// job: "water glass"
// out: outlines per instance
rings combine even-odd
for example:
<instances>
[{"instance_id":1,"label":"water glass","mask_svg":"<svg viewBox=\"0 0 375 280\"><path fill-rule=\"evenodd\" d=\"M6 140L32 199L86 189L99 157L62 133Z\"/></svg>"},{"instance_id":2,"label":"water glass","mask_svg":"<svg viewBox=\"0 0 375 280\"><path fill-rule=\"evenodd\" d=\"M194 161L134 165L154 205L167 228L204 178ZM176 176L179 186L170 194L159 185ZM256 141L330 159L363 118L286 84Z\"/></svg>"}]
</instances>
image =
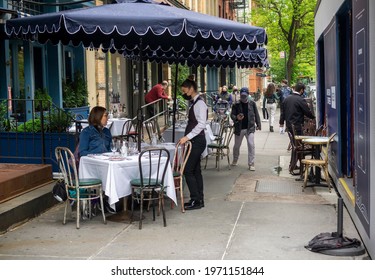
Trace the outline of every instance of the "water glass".
<instances>
[{"instance_id":1,"label":"water glass","mask_svg":"<svg viewBox=\"0 0 375 280\"><path fill-rule=\"evenodd\" d=\"M118 149L117 141L112 141L110 145L110 148L113 153L114 156L117 151Z\"/></svg>"}]
</instances>

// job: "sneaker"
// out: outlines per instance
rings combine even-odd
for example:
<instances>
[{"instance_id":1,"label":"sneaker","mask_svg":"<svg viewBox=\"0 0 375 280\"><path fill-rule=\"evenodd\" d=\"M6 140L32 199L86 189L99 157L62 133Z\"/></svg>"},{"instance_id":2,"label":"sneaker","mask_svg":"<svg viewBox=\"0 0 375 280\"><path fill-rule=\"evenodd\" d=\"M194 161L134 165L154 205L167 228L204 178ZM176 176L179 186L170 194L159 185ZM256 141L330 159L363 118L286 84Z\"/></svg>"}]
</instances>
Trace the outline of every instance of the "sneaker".
<instances>
[{"instance_id":1,"label":"sneaker","mask_svg":"<svg viewBox=\"0 0 375 280\"><path fill-rule=\"evenodd\" d=\"M253 165L249 165L249 170L251 171L255 171L255 166Z\"/></svg>"},{"instance_id":2,"label":"sneaker","mask_svg":"<svg viewBox=\"0 0 375 280\"><path fill-rule=\"evenodd\" d=\"M234 161L230 164L233 166L237 166L238 164L239 163L235 160L232 160Z\"/></svg>"},{"instance_id":3,"label":"sneaker","mask_svg":"<svg viewBox=\"0 0 375 280\"><path fill-rule=\"evenodd\" d=\"M267 119L263 119L262 122L268 122L268 120Z\"/></svg>"}]
</instances>

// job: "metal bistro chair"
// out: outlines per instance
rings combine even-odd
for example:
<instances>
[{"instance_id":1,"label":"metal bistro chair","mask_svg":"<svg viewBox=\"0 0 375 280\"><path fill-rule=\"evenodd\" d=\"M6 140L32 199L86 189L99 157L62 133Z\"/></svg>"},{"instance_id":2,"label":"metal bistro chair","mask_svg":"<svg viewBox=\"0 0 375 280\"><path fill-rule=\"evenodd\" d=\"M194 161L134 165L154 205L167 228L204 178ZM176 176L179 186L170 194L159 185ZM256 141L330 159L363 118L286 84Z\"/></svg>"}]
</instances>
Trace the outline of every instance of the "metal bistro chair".
<instances>
[{"instance_id":1,"label":"metal bistro chair","mask_svg":"<svg viewBox=\"0 0 375 280\"><path fill-rule=\"evenodd\" d=\"M228 168L230 171L230 158L229 160L230 149L229 145L231 140L233 136L233 129L234 127L230 125L221 125L220 131L219 135L215 141L215 143L211 143L207 145L207 149L212 149L212 153L216 158L215 166L220 172L220 161L225 155L227 158L228 164ZM208 156L206 156L206 160L205 167L204 166L205 170L207 166Z\"/></svg>"},{"instance_id":2,"label":"metal bistro chair","mask_svg":"<svg viewBox=\"0 0 375 280\"><path fill-rule=\"evenodd\" d=\"M192 146L192 142L188 141L183 144L177 143L176 145L173 162L173 174L176 192L179 192L180 196L180 200L181 210L184 214L185 210L184 208L183 187L183 175L185 166L190 154ZM171 207L173 208L174 204L173 200L171 203Z\"/></svg>"},{"instance_id":3,"label":"metal bistro chair","mask_svg":"<svg viewBox=\"0 0 375 280\"><path fill-rule=\"evenodd\" d=\"M143 124L146 132L147 134L148 139L149 139L151 145L153 135L154 136L158 134L156 128L155 120L148 120L150 121L145 121ZM157 138L159 138L158 135Z\"/></svg>"},{"instance_id":4,"label":"metal bistro chair","mask_svg":"<svg viewBox=\"0 0 375 280\"><path fill-rule=\"evenodd\" d=\"M292 133L290 131L286 131L289 137L291 148L291 157L289 167L289 173L292 175L301 175L302 177L302 170L303 172L301 160L305 158L307 156L312 156L312 148L304 145L301 141L297 141L294 137ZM299 173L294 172L297 168L297 166L299 170ZM298 161L300 165L299 168L297 165Z\"/></svg>"},{"instance_id":5,"label":"metal bistro chair","mask_svg":"<svg viewBox=\"0 0 375 280\"><path fill-rule=\"evenodd\" d=\"M139 136L139 130L137 120L129 119L128 121L127 119L123 125L122 130L120 137L122 141L125 140L129 142L130 138L133 142L137 142L137 140Z\"/></svg>"},{"instance_id":6,"label":"metal bistro chair","mask_svg":"<svg viewBox=\"0 0 375 280\"><path fill-rule=\"evenodd\" d=\"M155 221L155 201L158 201L159 207L161 209L163 216L164 227L166 227L166 219L164 207L164 194L166 186L164 185L164 181L167 169L169 167L170 155L168 150L164 148L150 148L141 152L138 159L140 176L139 178L133 179L130 181L132 191L131 194L131 222L133 221L134 213L134 203L136 200L140 202L140 210L139 229L142 229L143 207L144 201L151 201L153 210L153 221ZM161 161L165 156L165 160Z\"/></svg>"},{"instance_id":7,"label":"metal bistro chair","mask_svg":"<svg viewBox=\"0 0 375 280\"><path fill-rule=\"evenodd\" d=\"M335 137L336 133L333 133L328 139L326 143L325 142L325 147L322 148L323 157L321 158L307 159L302 159L301 163L305 165L304 173L304 177L303 192L307 185L308 173L308 172L310 168L315 167L321 167L323 170L325 174L325 180L328 186L329 192L331 192L331 186L328 169L328 156L330 143L332 142L334 137Z\"/></svg>"},{"instance_id":8,"label":"metal bistro chair","mask_svg":"<svg viewBox=\"0 0 375 280\"><path fill-rule=\"evenodd\" d=\"M76 161L74 156L72 152L68 148L64 147L55 147L55 154L58 164L60 171L63 176L67 193L67 198L68 198L65 202L65 208L64 213L63 224L66 224L66 220L67 208L73 200L76 204L76 226L78 230L80 227L80 218L81 208L80 206L82 201L82 208L88 207L88 213L91 219L91 201L99 199L100 202L103 219L104 224L106 224L106 219L104 209L102 183L100 179L95 178L79 179L77 170Z\"/></svg>"}]
</instances>

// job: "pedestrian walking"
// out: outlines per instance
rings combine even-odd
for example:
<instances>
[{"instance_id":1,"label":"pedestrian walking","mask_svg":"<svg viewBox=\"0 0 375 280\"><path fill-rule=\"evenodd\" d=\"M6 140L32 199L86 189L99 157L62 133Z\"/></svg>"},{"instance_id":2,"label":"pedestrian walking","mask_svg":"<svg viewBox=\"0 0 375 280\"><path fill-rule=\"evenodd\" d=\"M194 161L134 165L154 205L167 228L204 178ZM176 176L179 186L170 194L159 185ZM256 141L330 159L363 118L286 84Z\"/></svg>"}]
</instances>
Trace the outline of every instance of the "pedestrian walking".
<instances>
[{"instance_id":1,"label":"pedestrian walking","mask_svg":"<svg viewBox=\"0 0 375 280\"><path fill-rule=\"evenodd\" d=\"M266 108L269 113L269 130L270 132L274 132L274 126L275 116L277 105L277 101L279 98L276 92L276 88L274 83L269 83L265 92L264 97L263 103L265 103Z\"/></svg>"},{"instance_id":2,"label":"pedestrian walking","mask_svg":"<svg viewBox=\"0 0 375 280\"><path fill-rule=\"evenodd\" d=\"M248 162L249 170L255 171L255 147L254 136L255 130L261 130L261 122L256 103L255 101L249 100L249 91L247 87L243 87L240 91L240 102L235 104L232 106L231 117L234 123L234 135L235 141L233 149L233 159L232 166L237 166L240 153L240 147L242 143L243 138L246 137L248 150Z\"/></svg>"},{"instance_id":3,"label":"pedestrian walking","mask_svg":"<svg viewBox=\"0 0 375 280\"><path fill-rule=\"evenodd\" d=\"M281 81L280 92L280 105L284 101L286 97L293 93L293 91L288 85L288 80L284 79Z\"/></svg>"},{"instance_id":4,"label":"pedestrian walking","mask_svg":"<svg viewBox=\"0 0 375 280\"><path fill-rule=\"evenodd\" d=\"M205 131L208 112L206 104L197 91L197 84L191 76L181 84L181 89L185 97L189 102L188 122L185 131L185 136L180 139L178 143L183 144L188 141L191 141L192 145L190 155L185 165L184 174L186 182L190 192L190 201L184 204L185 210L192 210L204 207L204 184L201 169L201 156L206 147Z\"/></svg>"},{"instance_id":5,"label":"pedestrian walking","mask_svg":"<svg viewBox=\"0 0 375 280\"><path fill-rule=\"evenodd\" d=\"M266 107L266 102L265 98L263 98L262 101L262 113L263 117L262 122L268 122L269 120L269 115L268 111ZM264 94L262 95L264 96Z\"/></svg>"},{"instance_id":6,"label":"pedestrian walking","mask_svg":"<svg viewBox=\"0 0 375 280\"><path fill-rule=\"evenodd\" d=\"M238 88L235 84L232 89L232 95L233 103L236 103L240 101L239 98L240 100L240 96Z\"/></svg>"}]
</instances>

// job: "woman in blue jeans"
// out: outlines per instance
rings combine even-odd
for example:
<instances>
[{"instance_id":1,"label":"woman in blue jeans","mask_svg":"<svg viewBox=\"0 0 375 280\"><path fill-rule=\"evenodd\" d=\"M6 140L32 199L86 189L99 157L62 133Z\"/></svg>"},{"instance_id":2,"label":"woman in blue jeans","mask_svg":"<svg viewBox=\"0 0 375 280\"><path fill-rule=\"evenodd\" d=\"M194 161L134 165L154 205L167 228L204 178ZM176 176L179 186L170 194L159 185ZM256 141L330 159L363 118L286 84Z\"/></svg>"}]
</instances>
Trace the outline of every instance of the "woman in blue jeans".
<instances>
[{"instance_id":1,"label":"woman in blue jeans","mask_svg":"<svg viewBox=\"0 0 375 280\"><path fill-rule=\"evenodd\" d=\"M197 91L197 83L190 77L182 83L181 88L185 99L189 100L189 106L188 121L184 136L178 141L182 144L188 141L191 141L192 147L190 155L185 166L184 173L185 179L189 189L190 195L190 201L184 204L185 210L192 210L204 207L203 180L201 169L201 155L206 147L206 140L204 131L206 127L207 115L207 106L204 101L199 95Z\"/></svg>"}]
</instances>

